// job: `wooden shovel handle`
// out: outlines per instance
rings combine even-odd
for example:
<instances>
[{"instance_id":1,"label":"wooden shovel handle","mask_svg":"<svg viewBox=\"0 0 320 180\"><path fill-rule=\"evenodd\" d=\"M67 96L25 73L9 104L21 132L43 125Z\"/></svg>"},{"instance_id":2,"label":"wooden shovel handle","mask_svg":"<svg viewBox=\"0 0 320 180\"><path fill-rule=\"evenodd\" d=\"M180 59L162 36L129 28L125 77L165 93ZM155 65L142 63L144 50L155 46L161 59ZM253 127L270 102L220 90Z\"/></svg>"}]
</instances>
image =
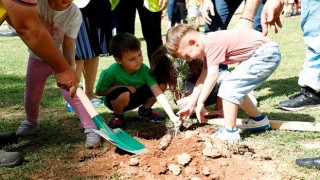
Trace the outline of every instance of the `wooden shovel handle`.
<instances>
[{"instance_id":1,"label":"wooden shovel handle","mask_svg":"<svg viewBox=\"0 0 320 180\"><path fill-rule=\"evenodd\" d=\"M86 95L81 88L78 87L76 94L82 103L89 114L91 118L96 117L94 116L98 115L98 113L93 105L89 99Z\"/></svg>"}]
</instances>

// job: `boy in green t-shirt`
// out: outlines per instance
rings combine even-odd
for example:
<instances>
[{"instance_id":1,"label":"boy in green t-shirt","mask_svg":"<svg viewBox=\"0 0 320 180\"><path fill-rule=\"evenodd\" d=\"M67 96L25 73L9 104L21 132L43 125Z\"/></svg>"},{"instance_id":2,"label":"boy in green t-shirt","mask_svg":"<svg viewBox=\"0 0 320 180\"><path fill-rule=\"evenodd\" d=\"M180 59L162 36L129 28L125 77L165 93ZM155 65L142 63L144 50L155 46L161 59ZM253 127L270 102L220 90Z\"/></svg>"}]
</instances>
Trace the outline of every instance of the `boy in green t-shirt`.
<instances>
[{"instance_id":1,"label":"boy in green t-shirt","mask_svg":"<svg viewBox=\"0 0 320 180\"><path fill-rule=\"evenodd\" d=\"M143 59L140 41L133 35L129 33L119 33L113 37L110 43L110 50L113 55L116 62L102 72L96 87L96 94L104 97L104 103L113 113L109 125L110 128L118 128L124 126L124 119L123 112L139 107L138 113L140 117L156 122L163 121L164 117L153 111L151 107L158 101L175 125L177 128L181 123L178 116L176 116L163 92L155 80L150 73L150 69L143 63Z\"/></svg>"}]
</instances>

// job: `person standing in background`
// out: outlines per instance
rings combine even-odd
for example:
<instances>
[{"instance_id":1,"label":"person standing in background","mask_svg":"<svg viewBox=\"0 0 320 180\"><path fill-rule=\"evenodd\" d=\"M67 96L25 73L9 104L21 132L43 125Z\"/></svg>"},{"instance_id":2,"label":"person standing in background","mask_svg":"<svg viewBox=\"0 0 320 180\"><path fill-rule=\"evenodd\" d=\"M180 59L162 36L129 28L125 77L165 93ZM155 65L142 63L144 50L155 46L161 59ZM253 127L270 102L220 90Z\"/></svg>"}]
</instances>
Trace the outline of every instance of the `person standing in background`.
<instances>
[{"instance_id":1,"label":"person standing in background","mask_svg":"<svg viewBox=\"0 0 320 180\"><path fill-rule=\"evenodd\" d=\"M301 29L302 27L304 41L307 45L307 49L305 61L301 71L299 77L298 83L301 88L300 92L290 96L288 100L282 101L279 103L279 107L286 110L293 111L301 110L307 108L313 107L320 106L320 35L320 0L301 0ZM278 32L278 28L282 28L282 24L280 20L280 16L284 6L284 0L268 0L265 6L261 15L261 22L263 30L264 35L268 35L268 28L270 28L276 33ZM315 157L313 158L304 158L296 159L296 164L303 167L320 169L320 157Z\"/></svg>"},{"instance_id":2,"label":"person standing in background","mask_svg":"<svg viewBox=\"0 0 320 180\"><path fill-rule=\"evenodd\" d=\"M79 4L83 19L78 36L76 40L76 72L79 79L79 82L83 74L83 81L84 91L93 104L95 106L99 106L102 104L102 100L96 97L94 93L94 87L99 64L99 56L102 54L109 54L109 43L112 37L112 24L111 5L109 1L103 0L88 0L88 4L84 7L82 7ZM73 110L68 103L66 106L67 110L72 112Z\"/></svg>"},{"instance_id":3,"label":"person standing in background","mask_svg":"<svg viewBox=\"0 0 320 180\"><path fill-rule=\"evenodd\" d=\"M116 29L117 32L127 32L135 35L135 25L136 9L138 12L141 24L142 32L145 41L147 46L147 52L150 66L153 66L151 61L153 52L163 44L161 30L161 18L162 12L166 7L168 3L168 0L119 0L111 4L112 6L112 12L115 16L117 24Z\"/></svg>"},{"instance_id":4,"label":"person standing in background","mask_svg":"<svg viewBox=\"0 0 320 180\"><path fill-rule=\"evenodd\" d=\"M8 28L0 31L0 36L17 36L17 34L14 28L10 25L8 25Z\"/></svg>"}]
</instances>

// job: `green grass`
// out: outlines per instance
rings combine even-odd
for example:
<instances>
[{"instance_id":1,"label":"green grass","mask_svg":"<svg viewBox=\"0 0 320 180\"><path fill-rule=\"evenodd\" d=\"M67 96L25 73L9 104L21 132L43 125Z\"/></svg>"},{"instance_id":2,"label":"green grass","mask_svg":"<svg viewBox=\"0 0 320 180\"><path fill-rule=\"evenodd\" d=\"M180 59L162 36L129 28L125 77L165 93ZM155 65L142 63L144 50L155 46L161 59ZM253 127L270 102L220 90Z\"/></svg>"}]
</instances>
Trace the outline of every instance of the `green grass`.
<instances>
[{"instance_id":1,"label":"green grass","mask_svg":"<svg viewBox=\"0 0 320 180\"><path fill-rule=\"evenodd\" d=\"M12 169L0 168L0 179L37 179L44 178L54 179L58 178L69 179L85 179L86 177L77 174L77 167L72 165L79 163L82 159L86 159L98 156L106 152L102 150L93 151L87 150L84 146L85 137L77 117L73 114L67 113L64 106L64 101L60 93L55 84L55 81L52 76L47 82L45 92L41 102L40 123L39 133L36 136L19 140L19 143L5 147L5 150L12 151L19 151L25 153L26 161L24 165ZM298 75L303 63L306 47L302 38L299 21L300 21L300 16L283 19L283 26L278 35L271 34L269 35L273 40L279 44L282 55L282 60L281 64L274 74L261 86L255 91L260 104L259 110L268 115L270 119L298 121L320 122L320 115L319 110L312 109L295 112L289 112L278 109L277 105L281 100L285 100L287 96L299 91L299 87L297 83ZM9 131L15 131L25 117L23 102L23 97L25 86L25 77L28 53L26 47L18 37L0 37L0 132ZM299 173L288 176L294 179L311 179L320 176L317 170L298 168L294 163L294 159L302 157L307 157L320 156L320 149L306 149L297 143L303 141L315 142L320 140L320 133L276 130L257 134L244 134L244 141L254 143L262 146L273 151L275 157L279 158L291 168L296 169ZM132 120L128 124L126 131L134 135L140 127L148 125L137 120L136 112L132 111L125 114L128 119ZM101 57L99 69L99 73L115 61L110 57ZM137 23L137 37L142 39L143 49L145 61L148 65L145 45L141 33L140 27ZM106 107L102 107L97 109L107 121L110 112ZM106 175L106 177L113 178L118 178L116 171L114 174ZM159 105L156 105L157 110L164 112ZM245 117L244 113L240 112L239 117ZM169 119L165 124L170 124ZM168 26L164 22L163 27ZM74 155L80 153L80 157Z\"/></svg>"}]
</instances>

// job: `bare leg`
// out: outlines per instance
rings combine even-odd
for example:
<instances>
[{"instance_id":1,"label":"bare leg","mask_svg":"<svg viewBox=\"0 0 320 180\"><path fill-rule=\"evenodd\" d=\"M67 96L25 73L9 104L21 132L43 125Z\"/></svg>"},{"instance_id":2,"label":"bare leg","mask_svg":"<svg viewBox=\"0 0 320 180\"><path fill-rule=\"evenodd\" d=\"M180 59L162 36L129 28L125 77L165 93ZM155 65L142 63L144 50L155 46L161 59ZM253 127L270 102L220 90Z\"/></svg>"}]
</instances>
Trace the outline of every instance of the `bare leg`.
<instances>
[{"instance_id":1,"label":"bare leg","mask_svg":"<svg viewBox=\"0 0 320 180\"><path fill-rule=\"evenodd\" d=\"M222 101L223 105L224 117L225 125L226 129L227 129L231 130L236 129L236 121L238 109L238 105L228 101L224 99Z\"/></svg>"},{"instance_id":2,"label":"bare leg","mask_svg":"<svg viewBox=\"0 0 320 180\"><path fill-rule=\"evenodd\" d=\"M257 117L261 116L261 114L258 110L257 108L250 99L247 95L245 97L244 95L243 102L240 106L250 117Z\"/></svg>"},{"instance_id":3,"label":"bare leg","mask_svg":"<svg viewBox=\"0 0 320 180\"><path fill-rule=\"evenodd\" d=\"M129 104L130 98L130 94L129 92L125 92L121 94L114 100L112 101L111 102L113 108L114 114L121 115L123 114L125 107Z\"/></svg>"},{"instance_id":4,"label":"bare leg","mask_svg":"<svg viewBox=\"0 0 320 180\"><path fill-rule=\"evenodd\" d=\"M79 83L80 82L82 75L83 68L84 60L77 60L76 63L76 72L78 79Z\"/></svg>"},{"instance_id":5,"label":"bare leg","mask_svg":"<svg viewBox=\"0 0 320 180\"><path fill-rule=\"evenodd\" d=\"M152 107L155 103L157 101L155 97L153 95L153 97L148 99L142 106L142 108L148 109ZM162 84L158 86L160 87L160 89L164 92L166 90L167 86L163 84Z\"/></svg>"},{"instance_id":6,"label":"bare leg","mask_svg":"<svg viewBox=\"0 0 320 180\"><path fill-rule=\"evenodd\" d=\"M94 91L93 91L96 78L99 62L99 58L97 55L97 57L90 59L85 60L83 66L84 86L84 90L89 99L96 98L95 94L94 96Z\"/></svg>"},{"instance_id":7,"label":"bare leg","mask_svg":"<svg viewBox=\"0 0 320 180\"><path fill-rule=\"evenodd\" d=\"M156 101L157 101L155 97L151 97L153 98L149 98L142 106L142 108L148 109L152 107Z\"/></svg>"}]
</instances>

